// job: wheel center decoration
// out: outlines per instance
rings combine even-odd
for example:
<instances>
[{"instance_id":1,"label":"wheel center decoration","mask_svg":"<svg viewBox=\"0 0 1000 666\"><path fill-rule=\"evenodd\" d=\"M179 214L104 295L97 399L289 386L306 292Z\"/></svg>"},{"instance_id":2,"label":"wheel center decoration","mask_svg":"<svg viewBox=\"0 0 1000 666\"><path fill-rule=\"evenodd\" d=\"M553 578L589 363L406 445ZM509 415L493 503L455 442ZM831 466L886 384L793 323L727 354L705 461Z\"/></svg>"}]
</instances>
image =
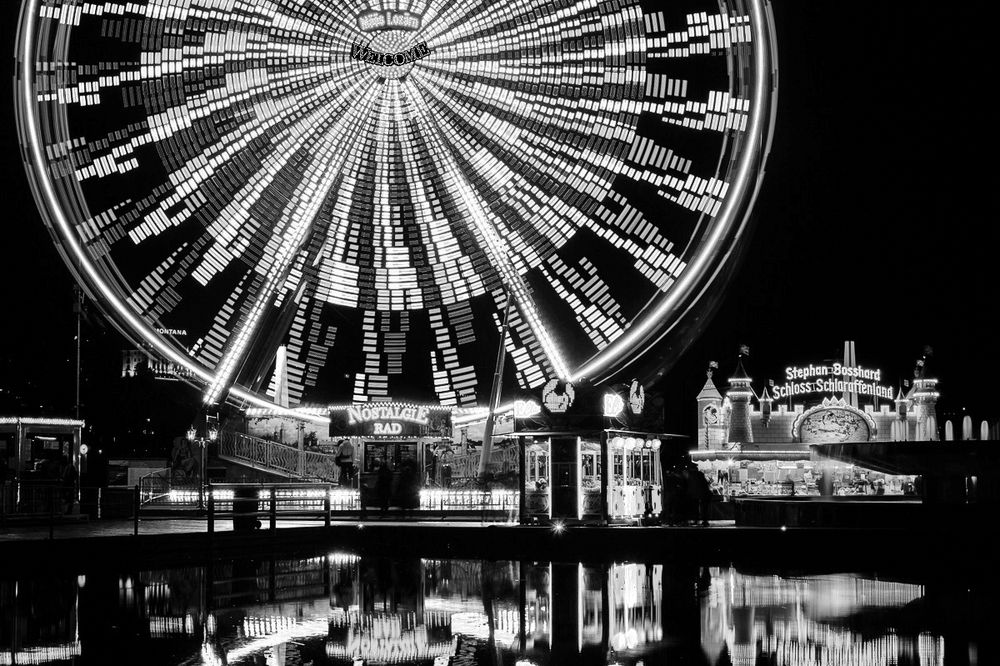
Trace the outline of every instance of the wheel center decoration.
<instances>
[{"instance_id":1,"label":"wheel center decoration","mask_svg":"<svg viewBox=\"0 0 1000 666\"><path fill-rule=\"evenodd\" d=\"M18 52L18 118L30 178L41 211L67 264L127 335L204 387L209 403L229 395L263 405L276 393L275 350L287 348L287 393L291 404L408 400L466 406L485 401L501 336L509 357L506 394L550 381L573 382L607 379L664 339L661 367L684 348L693 309L723 283L756 194L773 127L774 44L768 7L763 0L592 3L525 0L501 3L352 0L314 4L292 0L108 0L25 0ZM513 305L507 334L502 326L508 295Z\"/></svg>"}]
</instances>

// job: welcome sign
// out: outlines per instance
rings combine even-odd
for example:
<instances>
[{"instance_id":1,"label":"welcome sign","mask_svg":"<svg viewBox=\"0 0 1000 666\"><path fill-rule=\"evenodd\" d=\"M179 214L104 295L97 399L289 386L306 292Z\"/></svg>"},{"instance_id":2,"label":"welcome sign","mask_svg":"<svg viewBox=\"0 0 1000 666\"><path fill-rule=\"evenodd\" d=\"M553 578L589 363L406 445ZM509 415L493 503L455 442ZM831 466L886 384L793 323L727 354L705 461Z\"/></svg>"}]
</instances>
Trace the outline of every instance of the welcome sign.
<instances>
[{"instance_id":1,"label":"welcome sign","mask_svg":"<svg viewBox=\"0 0 1000 666\"><path fill-rule=\"evenodd\" d=\"M354 43L351 50L351 58L370 64L378 66L400 66L412 63L429 55L431 51L425 42L421 42L407 50L394 53L386 53L373 50L367 45Z\"/></svg>"}]
</instances>

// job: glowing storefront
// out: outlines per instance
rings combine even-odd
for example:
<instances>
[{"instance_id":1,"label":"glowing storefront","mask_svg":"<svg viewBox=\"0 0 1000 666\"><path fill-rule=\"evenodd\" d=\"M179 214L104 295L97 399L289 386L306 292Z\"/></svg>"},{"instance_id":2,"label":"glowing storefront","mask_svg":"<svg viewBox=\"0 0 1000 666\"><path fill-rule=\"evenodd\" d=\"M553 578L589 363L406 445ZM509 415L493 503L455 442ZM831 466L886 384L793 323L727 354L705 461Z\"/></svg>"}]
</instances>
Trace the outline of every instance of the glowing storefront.
<instances>
[{"instance_id":1,"label":"glowing storefront","mask_svg":"<svg viewBox=\"0 0 1000 666\"><path fill-rule=\"evenodd\" d=\"M485 472L487 484L478 483L487 410L386 402L303 409L313 414L311 424L271 410L251 409L246 412L247 433L254 441L253 451L265 446L281 447L281 454L303 457L300 476L339 483L358 497L363 507L378 507L379 470L387 465L391 473L389 506L446 512L493 512L493 518L512 520L519 515L523 521L593 521L630 522L658 516L661 510L661 446L674 436L658 433L655 428L635 429L635 425L652 425L643 415L642 387L632 381L628 405L619 397L612 412L599 404L616 392L582 388L580 400L519 400L497 410ZM346 448L358 474L345 477L336 465ZM231 436L222 436L220 448L232 457ZM336 508L355 510L360 502L354 500ZM328 427L328 433L321 437L317 433Z\"/></svg>"},{"instance_id":2,"label":"glowing storefront","mask_svg":"<svg viewBox=\"0 0 1000 666\"><path fill-rule=\"evenodd\" d=\"M659 515L662 508L662 475L660 459L661 435L607 430L598 432L521 434L525 448L524 501L523 510L527 520L552 519L608 520L615 522L630 522ZM554 440L556 447L567 449L566 457L576 457L575 461L552 464ZM605 477L609 459L612 473Z\"/></svg>"},{"instance_id":3,"label":"glowing storefront","mask_svg":"<svg viewBox=\"0 0 1000 666\"><path fill-rule=\"evenodd\" d=\"M858 365L853 359L853 343L846 343L844 363L825 362L785 368L785 384L772 383L757 391L740 358L724 397L717 388L710 368L705 385L697 397L698 423L697 446L690 454L721 495L857 494L906 495L915 493L913 476L883 474L852 465L819 458L811 448L813 444L937 440L937 380L926 375L924 361L919 361L909 391L883 384L884 371Z\"/></svg>"}]
</instances>

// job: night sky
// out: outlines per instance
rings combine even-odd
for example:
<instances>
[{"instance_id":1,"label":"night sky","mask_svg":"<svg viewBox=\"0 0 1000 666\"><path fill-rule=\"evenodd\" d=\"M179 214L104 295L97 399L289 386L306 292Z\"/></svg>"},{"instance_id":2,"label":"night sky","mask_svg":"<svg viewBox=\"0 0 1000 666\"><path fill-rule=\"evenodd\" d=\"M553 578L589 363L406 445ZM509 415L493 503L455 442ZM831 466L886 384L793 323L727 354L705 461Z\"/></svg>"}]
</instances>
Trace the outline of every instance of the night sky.
<instances>
[{"instance_id":1,"label":"night sky","mask_svg":"<svg viewBox=\"0 0 1000 666\"><path fill-rule=\"evenodd\" d=\"M993 191L987 141L995 114L985 98L987 40L977 38L975 9L960 7L932 13L910 5L863 2L820 3L789 0L774 2L779 48L779 105L777 129L752 233L745 240L744 260L704 333L657 386L665 394L668 428L689 433L695 426L694 401L710 359L721 363L720 379L732 369L740 343L751 347L747 367L759 389L771 378L780 384L785 366L840 358L844 339L856 340L859 364L885 369L888 383L898 386L927 344L933 348L929 371L941 379L942 413L965 408L977 419L1000 417L993 391L997 321L995 220L987 217L986 195ZM73 282L38 215L23 170L13 114L12 85L0 86L5 245L0 252L0 303L0 413L71 414L73 402ZM129 346L92 307L84 336L84 416L108 433L124 421L133 429L148 418L165 430L188 423L197 407L197 392L177 385L125 384L120 380L121 351ZM13 54L19 2L7 0L0 10L0 53ZM7 55L7 73L13 72L13 59Z\"/></svg>"}]
</instances>

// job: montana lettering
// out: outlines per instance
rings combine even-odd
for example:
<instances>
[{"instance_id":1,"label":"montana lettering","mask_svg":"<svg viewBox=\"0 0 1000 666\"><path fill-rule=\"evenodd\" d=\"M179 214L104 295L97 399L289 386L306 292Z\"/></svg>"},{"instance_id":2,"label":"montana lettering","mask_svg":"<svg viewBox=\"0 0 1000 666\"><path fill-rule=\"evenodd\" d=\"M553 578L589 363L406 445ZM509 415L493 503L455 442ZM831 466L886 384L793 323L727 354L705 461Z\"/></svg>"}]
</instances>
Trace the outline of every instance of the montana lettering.
<instances>
[{"instance_id":1,"label":"montana lettering","mask_svg":"<svg viewBox=\"0 0 1000 666\"><path fill-rule=\"evenodd\" d=\"M430 50L424 41L405 51L394 53L384 53L372 50L367 46L355 43L352 47L351 54L352 59L379 66L399 66L411 63L430 54Z\"/></svg>"}]
</instances>

